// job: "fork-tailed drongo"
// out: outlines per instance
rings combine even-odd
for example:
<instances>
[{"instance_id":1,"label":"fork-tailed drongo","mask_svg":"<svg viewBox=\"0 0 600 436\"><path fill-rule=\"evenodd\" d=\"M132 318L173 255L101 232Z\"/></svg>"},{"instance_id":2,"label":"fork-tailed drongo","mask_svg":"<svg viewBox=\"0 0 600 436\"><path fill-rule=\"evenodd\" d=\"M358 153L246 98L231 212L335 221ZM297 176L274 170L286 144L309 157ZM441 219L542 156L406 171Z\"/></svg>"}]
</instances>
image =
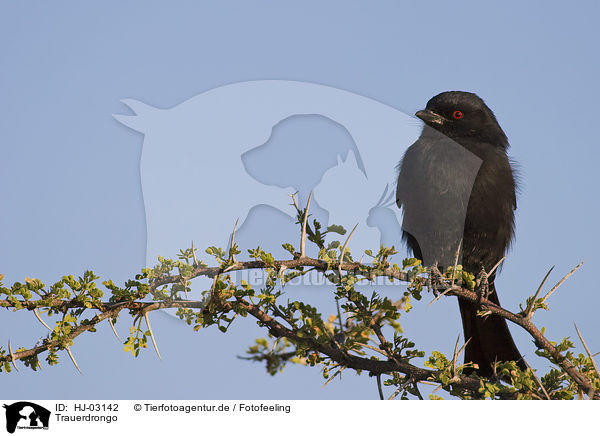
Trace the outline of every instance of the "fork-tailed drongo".
<instances>
[{"instance_id":1,"label":"fork-tailed drongo","mask_svg":"<svg viewBox=\"0 0 600 436\"><path fill-rule=\"evenodd\" d=\"M507 154L508 141L495 116L481 98L470 92L452 91L442 93L430 99L425 109L415 113L425 124L422 134L406 152L398 167L397 205L403 209L403 236L413 254L427 265L452 266L459 246L463 269L476 275L483 269L489 272L504 256L514 235L514 211L516 207L516 185L514 172ZM469 341L465 349L465 362L475 362L478 366L477 374L487 377L493 375L493 362L515 360L523 370L527 367L514 343L505 320L494 315L478 316L476 304L459 298L459 304L465 339ZM495 272L489 278L489 301L499 304L494 285Z\"/></svg>"}]
</instances>

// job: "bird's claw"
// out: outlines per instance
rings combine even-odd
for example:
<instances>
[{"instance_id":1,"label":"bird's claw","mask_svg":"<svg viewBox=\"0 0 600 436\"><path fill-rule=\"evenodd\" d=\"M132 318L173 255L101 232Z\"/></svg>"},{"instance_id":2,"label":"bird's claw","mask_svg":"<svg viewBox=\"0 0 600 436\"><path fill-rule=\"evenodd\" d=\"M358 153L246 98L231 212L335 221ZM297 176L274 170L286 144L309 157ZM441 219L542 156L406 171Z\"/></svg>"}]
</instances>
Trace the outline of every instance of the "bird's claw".
<instances>
[{"instance_id":1,"label":"bird's claw","mask_svg":"<svg viewBox=\"0 0 600 436\"><path fill-rule=\"evenodd\" d=\"M436 263L430 268L427 280L427 284L428 288L432 291L436 298L439 294L439 290L443 288L443 277Z\"/></svg>"},{"instance_id":2,"label":"bird's claw","mask_svg":"<svg viewBox=\"0 0 600 436\"><path fill-rule=\"evenodd\" d=\"M478 275L476 279L476 290L478 297L477 304L480 306L482 299L488 299L490 294L489 277L487 273L483 267L482 268Z\"/></svg>"}]
</instances>

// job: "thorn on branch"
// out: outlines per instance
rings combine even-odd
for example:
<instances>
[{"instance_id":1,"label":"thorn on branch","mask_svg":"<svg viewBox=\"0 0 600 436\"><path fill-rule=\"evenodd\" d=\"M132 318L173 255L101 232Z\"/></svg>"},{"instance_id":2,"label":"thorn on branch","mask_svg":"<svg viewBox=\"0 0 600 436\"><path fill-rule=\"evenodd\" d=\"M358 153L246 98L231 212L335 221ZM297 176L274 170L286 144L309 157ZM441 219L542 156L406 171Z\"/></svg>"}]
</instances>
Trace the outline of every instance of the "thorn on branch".
<instances>
[{"instance_id":1,"label":"thorn on branch","mask_svg":"<svg viewBox=\"0 0 600 436\"><path fill-rule=\"evenodd\" d=\"M220 275L216 274L215 275L213 278L213 282L211 288L211 298L213 298L217 280L219 276Z\"/></svg>"},{"instance_id":2,"label":"thorn on branch","mask_svg":"<svg viewBox=\"0 0 600 436\"><path fill-rule=\"evenodd\" d=\"M298 191L294 192L296 193L290 194L288 195L292 198L293 204L297 212L300 212L300 209L298 204L296 200L296 194L298 194Z\"/></svg>"},{"instance_id":3,"label":"thorn on branch","mask_svg":"<svg viewBox=\"0 0 600 436\"><path fill-rule=\"evenodd\" d=\"M458 359L466 347L469 342L470 342L471 338L468 339L458 351L457 351L460 338L460 335L459 335L456 342L455 346L452 361L453 373L453 377L454 379L457 375L457 366L456 366Z\"/></svg>"},{"instance_id":4,"label":"thorn on branch","mask_svg":"<svg viewBox=\"0 0 600 436\"><path fill-rule=\"evenodd\" d=\"M237 227L239 220L239 218L237 218L235 223L231 237L230 244L229 256L233 263L237 263L237 262L236 258L234 253L233 255L233 248L235 240L235 236Z\"/></svg>"},{"instance_id":5,"label":"thorn on branch","mask_svg":"<svg viewBox=\"0 0 600 436\"><path fill-rule=\"evenodd\" d=\"M506 258L506 256L504 256L494 265L488 274L488 276L492 276L496 270L502 263Z\"/></svg>"},{"instance_id":6,"label":"thorn on branch","mask_svg":"<svg viewBox=\"0 0 600 436\"><path fill-rule=\"evenodd\" d=\"M284 265L281 265L278 272L279 277L281 282L283 287L285 284L284 282L285 276L284 274L288 267Z\"/></svg>"},{"instance_id":7,"label":"thorn on branch","mask_svg":"<svg viewBox=\"0 0 600 436\"><path fill-rule=\"evenodd\" d=\"M437 293L439 294L427 305L429 306L439 299L443 296L455 289L454 286L452 286L450 287L441 293Z\"/></svg>"},{"instance_id":8,"label":"thorn on branch","mask_svg":"<svg viewBox=\"0 0 600 436\"><path fill-rule=\"evenodd\" d=\"M341 368L336 371L336 373L327 380L322 387L323 388L324 388L339 374L345 369L346 369L346 366L342 366ZM341 379L341 376L340 377Z\"/></svg>"},{"instance_id":9,"label":"thorn on branch","mask_svg":"<svg viewBox=\"0 0 600 436\"><path fill-rule=\"evenodd\" d=\"M339 261L338 270L340 285L342 278L342 267L344 260L345 253L350 239L354 233L358 225L358 222L349 234L344 243L342 247L340 256ZM336 297L336 303L338 315L338 319L340 328L340 332L344 333L343 332L342 318L340 308L339 301Z\"/></svg>"},{"instance_id":10,"label":"thorn on branch","mask_svg":"<svg viewBox=\"0 0 600 436\"><path fill-rule=\"evenodd\" d=\"M424 400L424 399L419 390L418 385L416 382L413 382L413 385L414 393L417 397L420 400Z\"/></svg>"},{"instance_id":11,"label":"thorn on branch","mask_svg":"<svg viewBox=\"0 0 600 436\"><path fill-rule=\"evenodd\" d=\"M549 270L544 277L532 299L530 301L526 308L525 312L523 316L527 319L531 319L535 305L535 301L536 301L547 279L555 267L556 266L552 266Z\"/></svg>"},{"instance_id":12,"label":"thorn on branch","mask_svg":"<svg viewBox=\"0 0 600 436\"><path fill-rule=\"evenodd\" d=\"M111 317L108 317L108 321L112 330L114 334L118 340L120 343L121 341L121 340L119 336L116 331L113 321Z\"/></svg>"},{"instance_id":13,"label":"thorn on branch","mask_svg":"<svg viewBox=\"0 0 600 436\"><path fill-rule=\"evenodd\" d=\"M339 299L337 298L335 298L336 302L337 312L338 321L340 330L340 335L342 335L343 342L339 342L342 343L345 341L344 329L342 321L342 317L340 308Z\"/></svg>"},{"instance_id":14,"label":"thorn on branch","mask_svg":"<svg viewBox=\"0 0 600 436\"><path fill-rule=\"evenodd\" d=\"M544 304L549 297L566 281L569 277L583 265L585 261L582 261L560 280L543 298L541 303Z\"/></svg>"},{"instance_id":15,"label":"thorn on branch","mask_svg":"<svg viewBox=\"0 0 600 436\"><path fill-rule=\"evenodd\" d=\"M149 318L148 311L145 311L144 316L151 338L155 351L158 357L162 360L162 358L159 351L150 323Z\"/></svg>"},{"instance_id":16,"label":"thorn on branch","mask_svg":"<svg viewBox=\"0 0 600 436\"><path fill-rule=\"evenodd\" d=\"M350 239L354 233L359 223L357 223L349 234L345 241L341 250L341 254L340 254L338 270L341 279L342 271L342 264L343 266L345 252L348 245Z\"/></svg>"},{"instance_id":17,"label":"thorn on branch","mask_svg":"<svg viewBox=\"0 0 600 436\"><path fill-rule=\"evenodd\" d=\"M37 308L36 307L33 311L36 317L42 325L43 324L48 330L52 331L52 330L42 319Z\"/></svg>"},{"instance_id":18,"label":"thorn on branch","mask_svg":"<svg viewBox=\"0 0 600 436\"><path fill-rule=\"evenodd\" d=\"M384 400L384 396L382 388L381 379L381 375L380 373L376 375L377 379L377 384L380 400Z\"/></svg>"},{"instance_id":19,"label":"thorn on branch","mask_svg":"<svg viewBox=\"0 0 600 436\"><path fill-rule=\"evenodd\" d=\"M70 349L67 345L66 350L73 363L80 374L83 374L76 361Z\"/></svg>"},{"instance_id":20,"label":"thorn on branch","mask_svg":"<svg viewBox=\"0 0 600 436\"><path fill-rule=\"evenodd\" d=\"M423 398L419 390L418 391L417 383L411 374L408 374L404 379L404 381L394 392L387 400L393 400L399 393L403 391L407 391L408 385L412 384L415 391L414 395L416 395L421 401ZM443 386L441 385L432 392L436 391Z\"/></svg>"},{"instance_id":21,"label":"thorn on branch","mask_svg":"<svg viewBox=\"0 0 600 436\"><path fill-rule=\"evenodd\" d=\"M534 369L525 362L525 363L530 370L531 373L541 389L544 395L547 400L551 400L551 399L545 388L535 372Z\"/></svg>"},{"instance_id":22,"label":"thorn on branch","mask_svg":"<svg viewBox=\"0 0 600 436\"><path fill-rule=\"evenodd\" d=\"M8 346L9 352L11 359L11 361L16 371L18 372L19 370L16 364L16 360L13 352L12 349L10 339L8 342Z\"/></svg>"},{"instance_id":23,"label":"thorn on branch","mask_svg":"<svg viewBox=\"0 0 600 436\"><path fill-rule=\"evenodd\" d=\"M306 257L306 249L305 251L306 243L307 221L308 220L309 210L310 205L312 196L312 191L311 191L308 198L302 225L301 242L301 250L300 257L302 258Z\"/></svg>"},{"instance_id":24,"label":"thorn on branch","mask_svg":"<svg viewBox=\"0 0 600 436\"><path fill-rule=\"evenodd\" d=\"M456 270L458 263L458 261L463 241L461 237L455 256L455 260L452 275L451 285L450 288L454 287Z\"/></svg>"},{"instance_id":25,"label":"thorn on branch","mask_svg":"<svg viewBox=\"0 0 600 436\"><path fill-rule=\"evenodd\" d=\"M196 252L193 241L192 239L191 243L191 247L194 263L194 267L198 266L198 261L196 256Z\"/></svg>"},{"instance_id":26,"label":"thorn on branch","mask_svg":"<svg viewBox=\"0 0 600 436\"><path fill-rule=\"evenodd\" d=\"M459 335L455 344L452 360L452 364L453 372L452 371L453 378L456 374L456 364L458 357L458 346L460 338L460 335Z\"/></svg>"},{"instance_id":27,"label":"thorn on branch","mask_svg":"<svg viewBox=\"0 0 600 436\"><path fill-rule=\"evenodd\" d=\"M185 280L182 278L181 277L180 283L183 287L184 293L186 297L186 299L188 298L187 287L187 280Z\"/></svg>"},{"instance_id":28,"label":"thorn on branch","mask_svg":"<svg viewBox=\"0 0 600 436\"><path fill-rule=\"evenodd\" d=\"M574 324L575 328L578 335L588 355L592 363L594 369L596 373L600 380L600 372L593 357L593 355L585 342L580 332L575 323ZM589 398L593 398L594 394L594 392L590 392L592 393L588 393L589 397Z\"/></svg>"},{"instance_id":29,"label":"thorn on branch","mask_svg":"<svg viewBox=\"0 0 600 436\"><path fill-rule=\"evenodd\" d=\"M367 348L376 352L380 354L385 357L389 357L388 354L387 354L380 348L375 347L369 344L368 344L357 342L356 345Z\"/></svg>"}]
</instances>

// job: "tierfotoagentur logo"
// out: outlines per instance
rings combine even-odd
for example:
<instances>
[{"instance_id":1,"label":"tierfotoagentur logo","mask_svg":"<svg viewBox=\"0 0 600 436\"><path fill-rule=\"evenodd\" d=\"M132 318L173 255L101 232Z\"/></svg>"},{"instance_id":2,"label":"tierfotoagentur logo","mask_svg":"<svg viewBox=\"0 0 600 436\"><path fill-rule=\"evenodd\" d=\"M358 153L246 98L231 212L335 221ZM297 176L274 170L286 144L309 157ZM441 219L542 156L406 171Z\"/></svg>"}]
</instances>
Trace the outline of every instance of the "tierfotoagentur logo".
<instances>
[{"instance_id":1,"label":"tierfotoagentur logo","mask_svg":"<svg viewBox=\"0 0 600 436\"><path fill-rule=\"evenodd\" d=\"M16 429L48 429L51 412L45 408L37 404L30 402L22 401L8 405L4 404L6 419L6 428L9 433L14 433Z\"/></svg>"},{"instance_id":2,"label":"tierfotoagentur logo","mask_svg":"<svg viewBox=\"0 0 600 436\"><path fill-rule=\"evenodd\" d=\"M324 225L340 225L348 229L359 225L347 248L355 254L369 248L399 246L402 236L402 214L396 205L397 159L390 159L390 150L399 158L420 133L422 126L413 116L375 100L344 90L312 83L281 80L259 80L231 84L209 90L171 108L158 108L133 99L121 100L134 114L115 114L115 120L144 135L140 166L147 227L146 267L154 267L159 256L172 257L191 242L202 251L211 246L226 247L232 237L232 229L237 221L236 244L245 248L260 246L277 258L285 256L280 239L295 240L297 230L290 195L295 193L299 204L303 206L312 193L311 216ZM441 238L451 239L449 247L456 247L463 232L463 223L471 185L461 189L445 203L432 205L440 210L458 210L440 236L427 234L427 219L409 221L407 230L421 241L426 256ZM448 157L461 164L461 171L468 175L476 175L481 161L447 139L444 148ZM265 279L264 274L252 272L234 272L229 275L236 281L243 279L253 285ZM308 275L291 285L319 285L317 275ZM191 288L210 289L211 278L198 277ZM221 187L225 181L236 189L225 193ZM244 259L245 249L237 259ZM193 201L201 194L202 201ZM450 252L452 261L456 250Z\"/></svg>"}]
</instances>

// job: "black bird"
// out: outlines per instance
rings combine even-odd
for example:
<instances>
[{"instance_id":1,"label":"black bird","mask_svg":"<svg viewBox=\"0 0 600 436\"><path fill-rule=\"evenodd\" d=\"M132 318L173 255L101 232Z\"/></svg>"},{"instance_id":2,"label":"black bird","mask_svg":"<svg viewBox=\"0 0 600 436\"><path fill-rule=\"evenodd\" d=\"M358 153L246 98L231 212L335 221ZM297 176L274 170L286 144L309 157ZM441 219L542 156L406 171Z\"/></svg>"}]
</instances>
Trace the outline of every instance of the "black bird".
<instances>
[{"instance_id":1,"label":"black bird","mask_svg":"<svg viewBox=\"0 0 600 436\"><path fill-rule=\"evenodd\" d=\"M516 207L516 184L514 172L507 154L508 140L490 108L476 94L459 91L448 91L434 97L415 115L425 122L422 134L408 149L398 166L397 205L403 209L403 237L414 256L429 266L436 264L441 268L454 265L459 247L463 269L476 275L483 269L488 272L504 257L514 235L514 211ZM492 377L494 361L516 361L521 369L526 369L526 365L511 336L505 320L494 315L478 317L476 304L460 299L459 304L465 339L469 341L465 350L465 361L478 364L477 373L484 377ZM489 277L489 300L500 305L494 286L495 273Z\"/></svg>"}]
</instances>

